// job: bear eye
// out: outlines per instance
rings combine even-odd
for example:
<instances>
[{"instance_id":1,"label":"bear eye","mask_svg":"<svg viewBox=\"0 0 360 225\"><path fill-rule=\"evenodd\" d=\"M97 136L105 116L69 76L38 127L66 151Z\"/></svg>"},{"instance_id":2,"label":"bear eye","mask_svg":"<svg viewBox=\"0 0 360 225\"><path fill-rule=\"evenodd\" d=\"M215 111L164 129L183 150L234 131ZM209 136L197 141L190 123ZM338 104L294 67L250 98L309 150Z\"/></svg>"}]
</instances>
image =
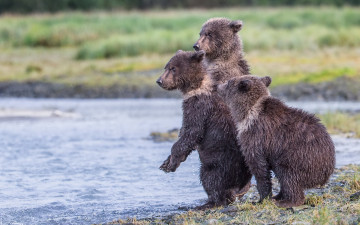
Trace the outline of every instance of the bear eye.
<instances>
[{"instance_id":1,"label":"bear eye","mask_svg":"<svg viewBox=\"0 0 360 225\"><path fill-rule=\"evenodd\" d=\"M212 34L211 33L207 33L207 36L212 37Z\"/></svg>"},{"instance_id":2,"label":"bear eye","mask_svg":"<svg viewBox=\"0 0 360 225\"><path fill-rule=\"evenodd\" d=\"M177 71L176 70L175 67L173 67L169 69L173 72Z\"/></svg>"}]
</instances>

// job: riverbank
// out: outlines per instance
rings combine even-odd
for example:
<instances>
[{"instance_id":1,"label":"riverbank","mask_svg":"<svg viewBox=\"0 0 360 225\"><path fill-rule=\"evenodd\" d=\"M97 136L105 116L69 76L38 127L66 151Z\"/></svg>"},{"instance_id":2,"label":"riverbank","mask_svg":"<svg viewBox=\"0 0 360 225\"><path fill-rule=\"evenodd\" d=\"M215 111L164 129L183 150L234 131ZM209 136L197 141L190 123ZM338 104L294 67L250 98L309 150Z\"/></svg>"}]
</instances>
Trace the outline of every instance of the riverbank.
<instances>
[{"instance_id":1,"label":"riverbank","mask_svg":"<svg viewBox=\"0 0 360 225\"><path fill-rule=\"evenodd\" d=\"M349 138L360 138L360 112L348 112L339 110L335 112L329 112L318 114L317 115L321 122L327 129L330 134L334 135L338 135ZM178 139L178 135L179 129L172 129L166 132L151 132L149 138L156 142L174 142Z\"/></svg>"},{"instance_id":2,"label":"riverbank","mask_svg":"<svg viewBox=\"0 0 360 225\"><path fill-rule=\"evenodd\" d=\"M37 81L28 81L24 82L4 82L0 83L0 97L15 97L38 98L78 98L80 99L105 98L174 98L180 97L180 93L165 91L155 85L155 80L153 85L148 85L141 83L134 85L130 84L128 85L114 84L107 86L91 86L79 84L75 85L70 85L58 83L53 83Z\"/></svg>"},{"instance_id":3,"label":"riverbank","mask_svg":"<svg viewBox=\"0 0 360 225\"><path fill-rule=\"evenodd\" d=\"M156 218L152 218L137 220L134 218L126 220L116 220L107 224L134 224L138 225L147 224L241 224L356 224L360 223L360 165L348 165L336 170L332 176L328 184L321 188L310 189L306 193L306 203L302 206L296 207L289 209L284 209L276 207L274 203L270 201L266 201L262 204L253 204L259 197L254 184L247 194L239 201L225 208L219 208L202 211L196 211L190 210L185 213ZM279 187L277 180L274 177L273 182L274 192L279 192Z\"/></svg>"},{"instance_id":4,"label":"riverbank","mask_svg":"<svg viewBox=\"0 0 360 225\"><path fill-rule=\"evenodd\" d=\"M181 98L181 94L175 90L171 92L162 90L154 83L124 84L114 84L107 86L91 86L78 84L76 85L69 85L65 84L35 81L28 81L24 82L0 82L0 97L16 97L39 98ZM360 79L348 77L341 77L334 80L314 84L308 83L301 83L277 86L271 89L271 94L284 100L297 101L360 101Z\"/></svg>"},{"instance_id":5,"label":"riverbank","mask_svg":"<svg viewBox=\"0 0 360 225\"><path fill-rule=\"evenodd\" d=\"M273 78L271 86L273 95L289 100L359 100L360 72L359 56L360 50L360 33L357 7L336 8L326 7L281 8L230 8L206 10L168 10L120 12L70 12L54 14L18 15L1 15L0 27L0 97L63 98L150 98L179 97L178 93L167 92L158 87L155 82L162 72L165 65L177 50L191 50L203 23L211 17L224 17L243 20L244 25L239 34L243 41L244 55L250 66L252 74L263 76L267 75Z\"/></svg>"}]
</instances>

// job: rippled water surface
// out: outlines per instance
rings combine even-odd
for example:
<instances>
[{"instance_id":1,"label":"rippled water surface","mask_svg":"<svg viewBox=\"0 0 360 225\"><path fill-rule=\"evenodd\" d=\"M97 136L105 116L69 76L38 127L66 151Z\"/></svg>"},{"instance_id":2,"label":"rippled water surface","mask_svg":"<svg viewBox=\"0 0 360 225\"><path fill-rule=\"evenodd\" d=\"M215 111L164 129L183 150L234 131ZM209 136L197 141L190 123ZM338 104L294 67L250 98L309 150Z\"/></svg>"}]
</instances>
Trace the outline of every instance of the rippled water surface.
<instances>
[{"instance_id":1,"label":"rippled water surface","mask_svg":"<svg viewBox=\"0 0 360 225\"><path fill-rule=\"evenodd\" d=\"M196 151L180 166L176 173L166 174L158 169L163 160L168 156L172 143L155 143L148 138L151 131L164 131L181 126L181 100L45 100L23 99L0 99L0 224L20 223L25 224L86 224L106 222L121 218L134 217L150 217L179 211L179 207L187 207L201 204L206 200L206 196L199 182L198 175L199 161ZM360 162L360 140L348 139L340 137L333 137L336 145L338 166ZM360 103L308 103L294 102L289 105L300 107L312 112L319 112L334 110L360 111Z\"/></svg>"}]
</instances>

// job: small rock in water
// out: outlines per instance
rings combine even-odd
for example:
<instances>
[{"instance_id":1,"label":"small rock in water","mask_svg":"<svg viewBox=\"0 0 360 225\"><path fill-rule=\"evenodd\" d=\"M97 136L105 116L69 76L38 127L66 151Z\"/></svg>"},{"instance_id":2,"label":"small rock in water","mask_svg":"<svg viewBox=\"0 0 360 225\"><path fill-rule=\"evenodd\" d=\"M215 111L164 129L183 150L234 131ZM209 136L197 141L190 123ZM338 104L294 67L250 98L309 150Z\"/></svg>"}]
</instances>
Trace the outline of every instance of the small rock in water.
<instances>
[{"instance_id":1,"label":"small rock in water","mask_svg":"<svg viewBox=\"0 0 360 225\"><path fill-rule=\"evenodd\" d=\"M171 142L175 141L178 137L179 133L179 129L173 128L175 129L170 130L166 132L151 132L150 136L150 140L151 139L156 142Z\"/></svg>"},{"instance_id":2,"label":"small rock in water","mask_svg":"<svg viewBox=\"0 0 360 225\"><path fill-rule=\"evenodd\" d=\"M360 199L360 192L357 192L353 194L350 196L350 201L355 201Z\"/></svg>"},{"instance_id":3,"label":"small rock in water","mask_svg":"<svg viewBox=\"0 0 360 225\"><path fill-rule=\"evenodd\" d=\"M189 206L180 206L179 205L178 210L182 210L187 211L185 210L190 210L193 208Z\"/></svg>"}]
</instances>

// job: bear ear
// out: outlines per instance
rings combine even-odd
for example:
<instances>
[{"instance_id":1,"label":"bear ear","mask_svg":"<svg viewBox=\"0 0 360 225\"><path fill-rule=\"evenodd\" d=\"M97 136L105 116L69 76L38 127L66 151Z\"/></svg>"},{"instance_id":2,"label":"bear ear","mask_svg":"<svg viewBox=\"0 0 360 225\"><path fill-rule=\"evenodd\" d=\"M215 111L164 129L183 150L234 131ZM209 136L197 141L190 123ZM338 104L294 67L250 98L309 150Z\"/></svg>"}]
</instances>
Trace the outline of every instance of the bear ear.
<instances>
[{"instance_id":1,"label":"bear ear","mask_svg":"<svg viewBox=\"0 0 360 225\"><path fill-rule=\"evenodd\" d=\"M241 92L246 92L250 90L251 86L251 81L249 80L243 80L239 82L238 86L238 90Z\"/></svg>"},{"instance_id":2,"label":"bear ear","mask_svg":"<svg viewBox=\"0 0 360 225\"><path fill-rule=\"evenodd\" d=\"M269 87L269 84L270 86L272 79L268 76L264 76L266 77L262 77L261 80L265 85L267 87Z\"/></svg>"},{"instance_id":3,"label":"bear ear","mask_svg":"<svg viewBox=\"0 0 360 225\"><path fill-rule=\"evenodd\" d=\"M183 52L183 50L179 50L175 53L178 54Z\"/></svg>"},{"instance_id":4,"label":"bear ear","mask_svg":"<svg viewBox=\"0 0 360 225\"><path fill-rule=\"evenodd\" d=\"M241 30L243 23L241 20L234 20L236 21L232 21L230 24L230 27L233 31L235 33L239 32Z\"/></svg>"},{"instance_id":5,"label":"bear ear","mask_svg":"<svg viewBox=\"0 0 360 225\"><path fill-rule=\"evenodd\" d=\"M191 59L196 61L197 62L201 62L203 59L205 55L205 51L201 50L200 51L194 52L191 57Z\"/></svg>"}]
</instances>

